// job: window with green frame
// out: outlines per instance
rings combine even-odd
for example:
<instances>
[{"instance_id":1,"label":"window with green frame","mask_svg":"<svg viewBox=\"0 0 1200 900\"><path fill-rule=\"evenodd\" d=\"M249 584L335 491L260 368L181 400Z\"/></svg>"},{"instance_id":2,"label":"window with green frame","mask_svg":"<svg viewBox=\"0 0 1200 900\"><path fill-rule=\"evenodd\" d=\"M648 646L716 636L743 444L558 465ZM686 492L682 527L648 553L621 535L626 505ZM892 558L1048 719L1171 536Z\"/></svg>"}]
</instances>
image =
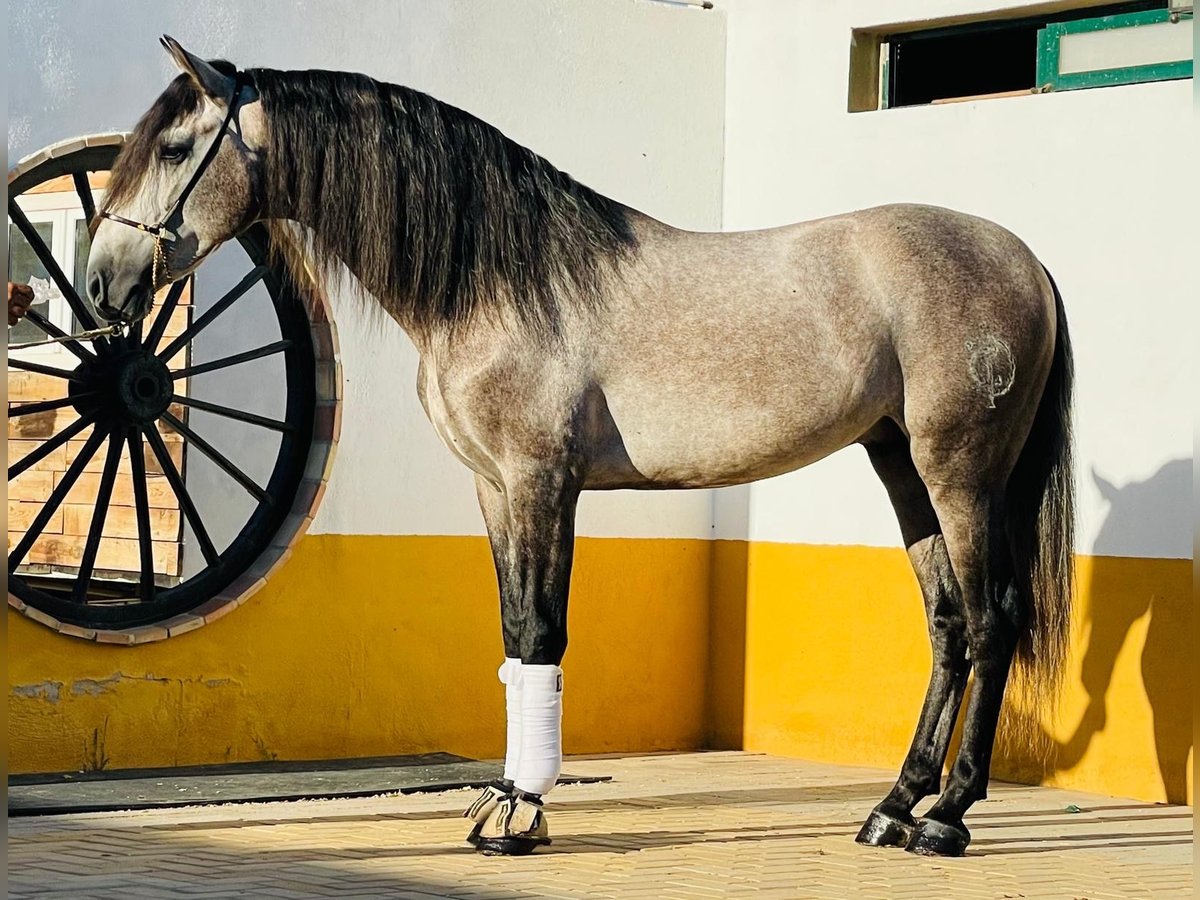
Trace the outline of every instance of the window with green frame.
<instances>
[{"instance_id":1,"label":"window with green frame","mask_svg":"<svg viewBox=\"0 0 1200 900\"><path fill-rule=\"evenodd\" d=\"M1037 63L1037 85L1040 92L1107 86L1193 77L1192 14L1161 9L1122 15L1114 15L1049 24L1039 32Z\"/></svg>"},{"instance_id":2,"label":"window with green frame","mask_svg":"<svg viewBox=\"0 0 1200 900\"><path fill-rule=\"evenodd\" d=\"M1135 0L1123 3L1089 7L1038 16L1019 16L903 31L901 27L854 33L850 107L853 111L999 97L1193 77L1191 0Z\"/></svg>"}]
</instances>

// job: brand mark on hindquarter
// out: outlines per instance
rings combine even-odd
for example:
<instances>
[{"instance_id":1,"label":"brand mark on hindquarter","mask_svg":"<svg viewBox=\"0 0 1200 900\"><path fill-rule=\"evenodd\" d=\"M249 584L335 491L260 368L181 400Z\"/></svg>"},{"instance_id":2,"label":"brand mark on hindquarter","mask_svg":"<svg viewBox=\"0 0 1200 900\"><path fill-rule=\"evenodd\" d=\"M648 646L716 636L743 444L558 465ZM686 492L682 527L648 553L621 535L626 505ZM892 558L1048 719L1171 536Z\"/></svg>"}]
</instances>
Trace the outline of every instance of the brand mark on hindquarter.
<instances>
[{"instance_id":1,"label":"brand mark on hindquarter","mask_svg":"<svg viewBox=\"0 0 1200 900\"><path fill-rule=\"evenodd\" d=\"M992 335L987 335L981 338L966 341L965 346L968 353L968 367L973 382L988 399L988 408L996 408L995 398L1005 395L1011 388L1015 379L1015 365L1012 353L1006 342Z\"/></svg>"}]
</instances>

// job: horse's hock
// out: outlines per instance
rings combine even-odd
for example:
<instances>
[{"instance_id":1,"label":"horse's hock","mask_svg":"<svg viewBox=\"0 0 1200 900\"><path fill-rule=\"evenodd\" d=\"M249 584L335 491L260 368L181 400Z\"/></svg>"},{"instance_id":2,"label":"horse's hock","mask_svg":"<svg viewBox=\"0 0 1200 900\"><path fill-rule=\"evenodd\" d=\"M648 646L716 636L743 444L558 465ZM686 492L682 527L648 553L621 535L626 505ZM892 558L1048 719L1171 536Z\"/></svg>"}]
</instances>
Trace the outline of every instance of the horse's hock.
<instances>
[{"instance_id":1,"label":"horse's hock","mask_svg":"<svg viewBox=\"0 0 1200 900\"><path fill-rule=\"evenodd\" d=\"M304 301L272 257L265 229L256 225L207 264L199 282L192 275L159 292L150 316L124 334L87 343L73 340L9 353L9 606L31 619L70 637L122 644L147 643L193 630L234 610L262 586L306 531L325 492L340 430L341 378L336 332L327 299L316 289ZM88 327L82 287L90 242L87 227L126 135L100 134L57 143L20 161L9 171L10 281L49 280L53 290L9 336L10 342L70 335Z\"/></svg>"}]
</instances>

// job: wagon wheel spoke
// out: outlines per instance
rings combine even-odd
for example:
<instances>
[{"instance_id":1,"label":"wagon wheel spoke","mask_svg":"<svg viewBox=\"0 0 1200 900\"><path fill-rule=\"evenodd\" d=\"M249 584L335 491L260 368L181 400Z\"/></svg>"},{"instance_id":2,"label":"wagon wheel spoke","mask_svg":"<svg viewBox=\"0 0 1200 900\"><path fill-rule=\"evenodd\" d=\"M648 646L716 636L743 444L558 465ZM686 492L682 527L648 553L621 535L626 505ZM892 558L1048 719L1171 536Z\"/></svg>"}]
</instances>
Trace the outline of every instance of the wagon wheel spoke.
<instances>
[{"instance_id":1,"label":"wagon wheel spoke","mask_svg":"<svg viewBox=\"0 0 1200 900\"><path fill-rule=\"evenodd\" d=\"M164 442L156 427L152 425L144 429L145 436L183 511L185 517L191 526L199 544L206 563L210 565L215 564L218 558L218 554L199 514L173 461L170 457Z\"/></svg>"},{"instance_id":2,"label":"wagon wheel spoke","mask_svg":"<svg viewBox=\"0 0 1200 900\"><path fill-rule=\"evenodd\" d=\"M139 547L140 571L139 594L142 602L148 602L154 599L155 589L155 573L145 463L141 430L131 427L127 432L127 441L130 457Z\"/></svg>"},{"instance_id":3,"label":"wagon wheel spoke","mask_svg":"<svg viewBox=\"0 0 1200 900\"><path fill-rule=\"evenodd\" d=\"M91 580L112 495L123 445L120 430L114 427L109 432L109 446L93 511L93 515L80 565L79 573L73 591L73 600L79 604L87 600L87 590Z\"/></svg>"},{"instance_id":4,"label":"wagon wheel spoke","mask_svg":"<svg viewBox=\"0 0 1200 900\"><path fill-rule=\"evenodd\" d=\"M144 348L149 352L153 353L162 337L185 288L190 280L190 276L173 283L152 324L144 342Z\"/></svg>"},{"instance_id":5,"label":"wagon wheel spoke","mask_svg":"<svg viewBox=\"0 0 1200 900\"><path fill-rule=\"evenodd\" d=\"M233 288L170 343L164 350L156 355L164 361L169 361L183 347L190 342L214 320L267 274L268 270L266 266L256 266Z\"/></svg>"},{"instance_id":6,"label":"wagon wheel spoke","mask_svg":"<svg viewBox=\"0 0 1200 900\"><path fill-rule=\"evenodd\" d=\"M162 417L168 424L227 474L235 480L249 493L261 503L270 503L271 499L268 493L234 463L183 422L168 411L163 413Z\"/></svg>"},{"instance_id":7,"label":"wagon wheel spoke","mask_svg":"<svg viewBox=\"0 0 1200 900\"><path fill-rule=\"evenodd\" d=\"M27 309L24 318L34 324L41 330L50 337L61 338L68 338L60 343L82 361L87 362L95 360L95 355L83 346L79 341L69 337L66 332L59 328L48 320L40 313L32 309Z\"/></svg>"},{"instance_id":8,"label":"wagon wheel spoke","mask_svg":"<svg viewBox=\"0 0 1200 900\"><path fill-rule=\"evenodd\" d=\"M27 218L14 197L10 197L8 203L9 215L28 242L41 263L67 301L75 316L88 330L98 328L97 322L77 294L72 283L66 277L54 256Z\"/></svg>"},{"instance_id":9,"label":"wagon wheel spoke","mask_svg":"<svg viewBox=\"0 0 1200 900\"><path fill-rule=\"evenodd\" d=\"M8 367L20 370L68 380L77 380L78 377L75 372L34 362L28 360L10 357L8 361Z\"/></svg>"},{"instance_id":10,"label":"wagon wheel spoke","mask_svg":"<svg viewBox=\"0 0 1200 900\"><path fill-rule=\"evenodd\" d=\"M91 434L80 452L73 461L22 539L10 553L8 559L8 569L11 574L21 563L67 494L74 486L79 477L105 438L106 432L98 427Z\"/></svg>"},{"instance_id":11,"label":"wagon wheel spoke","mask_svg":"<svg viewBox=\"0 0 1200 900\"><path fill-rule=\"evenodd\" d=\"M171 401L197 409L280 432L292 432L295 426L287 422L201 400L193 397L174 395Z\"/></svg>"},{"instance_id":12,"label":"wagon wheel spoke","mask_svg":"<svg viewBox=\"0 0 1200 900\"><path fill-rule=\"evenodd\" d=\"M76 192L79 198L83 210L85 223L90 227L96 215L95 203L87 172L74 172L72 176Z\"/></svg>"},{"instance_id":13,"label":"wagon wheel spoke","mask_svg":"<svg viewBox=\"0 0 1200 900\"><path fill-rule=\"evenodd\" d=\"M90 424L94 423L94 417L86 416L79 419L8 468L8 480L12 480L39 462L79 433Z\"/></svg>"},{"instance_id":14,"label":"wagon wheel spoke","mask_svg":"<svg viewBox=\"0 0 1200 900\"><path fill-rule=\"evenodd\" d=\"M89 391L66 397L50 400L19 404L9 407L8 412L8 418L12 418L60 409L74 404L78 398L79 399L95 396L98 392Z\"/></svg>"},{"instance_id":15,"label":"wagon wheel spoke","mask_svg":"<svg viewBox=\"0 0 1200 900\"><path fill-rule=\"evenodd\" d=\"M281 352L291 347L293 342L289 340L281 340L258 348L208 362L198 364L177 370L172 373L173 378L178 379L222 369L245 362L261 358Z\"/></svg>"}]
</instances>

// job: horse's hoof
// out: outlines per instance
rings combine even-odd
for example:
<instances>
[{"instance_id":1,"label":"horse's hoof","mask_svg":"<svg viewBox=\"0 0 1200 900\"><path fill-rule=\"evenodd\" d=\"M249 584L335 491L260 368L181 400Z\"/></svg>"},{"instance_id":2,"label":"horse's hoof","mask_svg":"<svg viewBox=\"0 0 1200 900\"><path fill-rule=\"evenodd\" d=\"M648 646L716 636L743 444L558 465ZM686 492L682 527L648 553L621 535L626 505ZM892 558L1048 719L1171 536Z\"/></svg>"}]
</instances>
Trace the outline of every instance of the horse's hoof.
<instances>
[{"instance_id":1,"label":"horse's hoof","mask_svg":"<svg viewBox=\"0 0 1200 900\"><path fill-rule=\"evenodd\" d=\"M551 844L550 838L504 837L499 838L479 838L475 848L485 856L495 856L499 855L512 856L522 856L531 854L537 847Z\"/></svg>"},{"instance_id":2,"label":"horse's hoof","mask_svg":"<svg viewBox=\"0 0 1200 900\"><path fill-rule=\"evenodd\" d=\"M916 827L916 821L910 816L900 818L875 809L863 825L855 839L857 843L877 847L902 847L908 844Z\"/></svg>"},{"instance_id":3,"label":"horse's hoof","mask_svg":"<svg viewBox=\"0 0 1200 900\"><path fill-rule=\"evenodd\" d=\"M473 845L478 845L482 827L501 800L510 795L513 789L512 783L503 779L497 779L486 786L481 793L468 807L463 813L464 817L472 820L476 823L466 838L467 842Z\"/></svg>"},{"instance_id":4,"label":"horse's hoof","mask_svg":"<svg viewBox=\"0 0 1200 900\"><path fill-rule=\"evenodd\" d=\"M519 793L502 798L495 806L487 818L473 832L475 848L486 855L522 856L533 852L537 847L551 844L545 817L538 797Z\"/></svg>"},{"instance_id":5,"label":"horse's hoof","mask_svg":"<svg viewBox=\"0 0 1200 900\"><path fill-rule=\"evenodd\" d=\"M911 853L927 856L944 856L955 857L963 855L970 840L970 833L965 827L946 824L930 818L923 818L918 823L905 849Z\"/></svg>"}]
</instances>

